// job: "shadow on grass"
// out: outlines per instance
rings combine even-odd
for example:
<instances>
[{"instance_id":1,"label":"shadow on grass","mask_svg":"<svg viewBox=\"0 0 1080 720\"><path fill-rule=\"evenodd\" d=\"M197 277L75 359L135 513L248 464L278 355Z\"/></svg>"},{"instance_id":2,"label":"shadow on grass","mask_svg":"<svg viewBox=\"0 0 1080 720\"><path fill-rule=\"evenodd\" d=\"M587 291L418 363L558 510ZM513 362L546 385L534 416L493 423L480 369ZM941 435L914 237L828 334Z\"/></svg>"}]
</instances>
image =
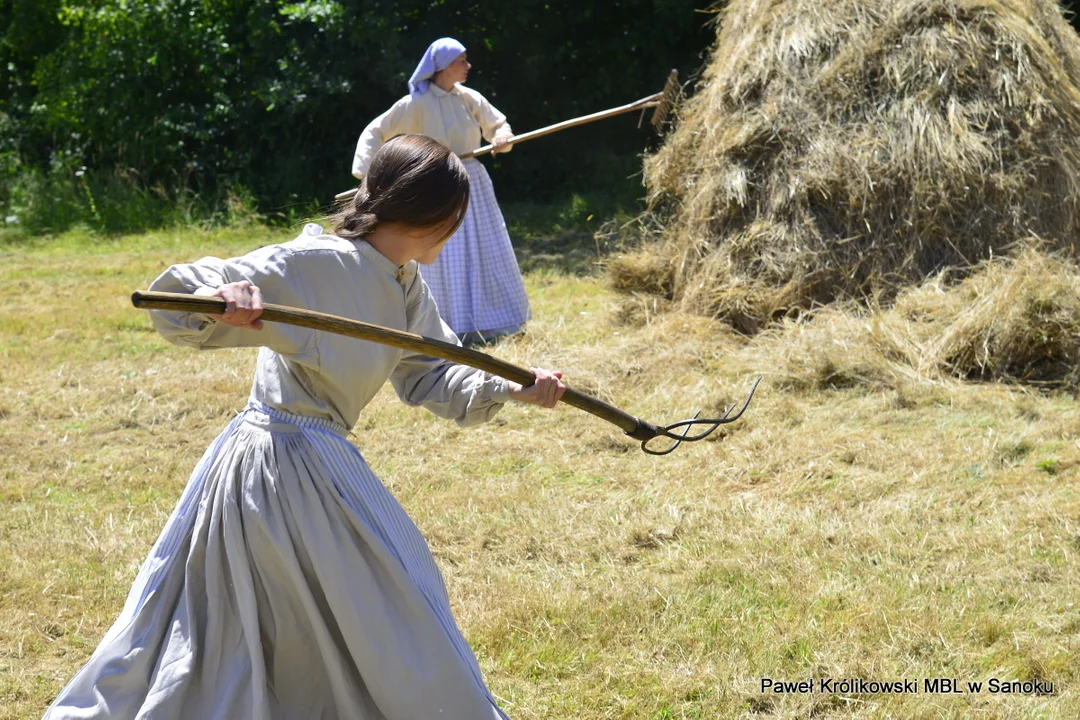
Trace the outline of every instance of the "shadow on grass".
<instances>
[{"instance_id":1,"label":"shadow on grass","mask_svg":"<svg viewBox=\"0 0 1080 720\"><path fill-rule=\"evenodd\" d=\"M628 220L640 211L636 203L601 197L597 198L573 195L568 202L561 204L507 203L502 208L521 271L527 273L538 270L551 270L569 275L580 276L595 274L598 269L598 264L609 250L607 243L598 239L595 235L605 222L614 218Z\"/></svg>"}]
</instances>

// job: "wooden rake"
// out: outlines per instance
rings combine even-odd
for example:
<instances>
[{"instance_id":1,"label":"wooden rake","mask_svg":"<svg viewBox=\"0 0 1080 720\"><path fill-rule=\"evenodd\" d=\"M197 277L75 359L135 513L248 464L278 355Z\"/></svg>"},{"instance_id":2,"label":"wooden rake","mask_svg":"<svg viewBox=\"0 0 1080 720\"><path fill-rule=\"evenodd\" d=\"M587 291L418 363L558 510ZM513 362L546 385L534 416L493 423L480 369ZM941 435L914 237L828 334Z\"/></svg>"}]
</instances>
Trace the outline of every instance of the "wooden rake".
<instances>
[{"instance_id":1,"label":"wooden rake","mask_svg":"<svg viewBox=\"0 0 1080 720\"><path fill-rule=\"evenodd\" d=\"M533 372L483 353L442 341L394 329L314 311L271 304L264 304L260 320L278 322L347 336L474 367L528 387L536 380ZM743 404L729 406L718 418L704 419L695 414L692 418L662 426L658 426L627 413L599 399L567 387L562 401L618 426L629 436L639 441L644 452L651 455L667 455L682 443L703 440L721 426L738 420L748 407L761 378L754 383ZM165 310L206 314L224 314L227 304L220 298L161 292L135 291L130 298L136 308Z\"/></svg>"},{"instance_id":2,"label":"wooden rake","mask_svg":"<svg viewBox=\"0 0 1080 720\"><path fill-rule=\"evenodd\" d=\"M659 132L670 113L679 92L678 71L672 68L662 91L625 105L568 120L515 136L510 144L514 145L576 126L596 121L617 115L650 108L654 108L650 123ZM460 159L467 159L483 155L492 151L494 145L486 145L472 152L462 155ZM351 199L359 188L354 188L335 195L335 203Z\"/></svg>"}]
</instances>

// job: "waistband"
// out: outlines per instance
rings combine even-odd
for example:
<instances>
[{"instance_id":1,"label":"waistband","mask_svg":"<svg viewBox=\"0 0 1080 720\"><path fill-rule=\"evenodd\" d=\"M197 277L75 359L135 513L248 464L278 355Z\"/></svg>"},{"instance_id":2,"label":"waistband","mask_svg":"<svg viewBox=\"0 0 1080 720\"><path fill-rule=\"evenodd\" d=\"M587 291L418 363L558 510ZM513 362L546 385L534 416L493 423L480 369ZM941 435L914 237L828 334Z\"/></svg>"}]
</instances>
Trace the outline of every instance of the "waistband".
<instances>
[{"instance_id":1,"label":"waistband","mask_svg":"<svg viewBox=\"0 0 1080 720\"><path fill-rule=\"evenodd\" d=\"M333 420L293 414L257 401L250 401L242 414L245 420L261 425L281 424L294 426L301 429L310 429L333 433L343 437L347 437L348 429L343 425Z\"/></svg>"}]
</instances>

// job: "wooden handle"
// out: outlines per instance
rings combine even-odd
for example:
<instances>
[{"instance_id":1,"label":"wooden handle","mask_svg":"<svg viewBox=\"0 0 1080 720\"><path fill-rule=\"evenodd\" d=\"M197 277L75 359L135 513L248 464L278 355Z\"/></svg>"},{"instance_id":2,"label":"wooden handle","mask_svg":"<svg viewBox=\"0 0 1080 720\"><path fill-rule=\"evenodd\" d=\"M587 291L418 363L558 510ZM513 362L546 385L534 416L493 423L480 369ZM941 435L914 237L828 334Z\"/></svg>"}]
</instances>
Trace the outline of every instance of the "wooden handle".
<instances>
[{"instance_id":1,"label":"wooden handle","mask_svg":"<svg viewBox=\"0 0 1080 720\"><path fill-rule=\"evenodd\" d=\"M625 113L657 106L660 102L661 96L665 93L661 92L646 97L634 102L621 106L564 121L515 136L510 146L576 126L592 122ZM474 158L491 152L494 146L489 144L481 147L474 151L458 156L462 159ZM335 194L335 203L347 200L355 195L357 188Z\"/></svg>"},{"instance_id":2,"label":"wooden handle","mask_svg":"<svg viewBox=\"0 0 1080 720\"><path fill-rule=\"evenodd\" d=\"M336 194L334 198L335 202L341 202L347 200L351 198L355 195L359 188L353 188L346 191L341 192Z\"/></svg>"},{"instance_id":3,"label":"wooden handle","mask_svg":"<svg viewBox=\"0 0 1080 720\"><path fill-rule=\"evenodd\" d=\"M576 126L603 119L625 113L656 106L662 93L657 93L628 104L564 121L516 136L510 144L512 145L523 142ZM493 145L486 145L472 152L460 156L463 160L475 157L491 152Z\"/></svg>"},{"instance_id":4,"label":"wooden handle","mask_svg":"<svg viewBox=\"0 0 1080 720\"><path fill-rule=\"evenodd\" d=\"M483 353L439 340L403 331L314 311L272 304L264 304L260 320L278 322L347 336L373 342L420 354L436 357L482 370L527 387L535 382L534 372ZM612 423L637 440L647 440L659 434L656 427L596 398L568 387L562 397L562 401ZM131 297L132 304L137 308L208 314L223 314L226 308L226 302L221 298L162 292L134 291Z\"/></svg>"}]
</instances>

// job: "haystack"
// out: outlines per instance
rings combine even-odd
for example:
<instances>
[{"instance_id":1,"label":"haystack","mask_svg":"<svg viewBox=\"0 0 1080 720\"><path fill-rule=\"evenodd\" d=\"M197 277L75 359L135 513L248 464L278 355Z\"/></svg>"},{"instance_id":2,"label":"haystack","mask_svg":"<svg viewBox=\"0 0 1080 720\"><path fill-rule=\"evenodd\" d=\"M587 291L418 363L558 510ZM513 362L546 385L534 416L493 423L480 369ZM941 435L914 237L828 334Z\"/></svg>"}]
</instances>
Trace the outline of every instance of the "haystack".
<instances>
[{"instance_id":1,"label":"haystack","mask_svg":"<svg viewBox=\"0 0 1080 720\"><path fill-rule=\"evenodd\" d=\"M982 261L1007 252L1018 240L1037 236L1052 249L1073 254L1080 207L1080 38L1064 19L1059 4L1050 0L731 0L720 13L717 45L694 95L681 109L677 125L662 148L646 162L646 182L652 206L666 226L649 264L631 258L614 264L622 286L634 289L625 275L634 262L647 267L650 286L667 277L665 293L685 308L725 318L744 331L755 331L782 314L847 297L891 298L900 288L937 274L961 275Z\"/></svg>"}]
</instances>

